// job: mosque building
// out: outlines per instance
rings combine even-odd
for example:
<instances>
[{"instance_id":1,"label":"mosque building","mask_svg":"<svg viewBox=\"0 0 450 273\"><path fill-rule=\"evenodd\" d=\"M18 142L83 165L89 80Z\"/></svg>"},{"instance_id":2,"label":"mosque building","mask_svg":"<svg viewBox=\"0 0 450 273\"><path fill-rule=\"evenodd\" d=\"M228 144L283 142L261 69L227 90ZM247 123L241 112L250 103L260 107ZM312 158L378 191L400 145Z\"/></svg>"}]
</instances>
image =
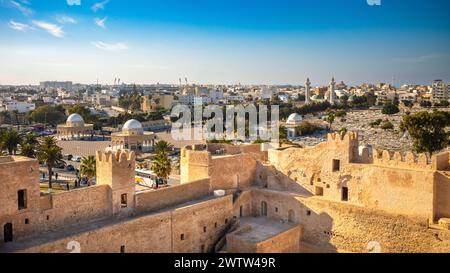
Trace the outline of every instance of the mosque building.
<instances>
[{"instance_id":1,"label":"mosque building","mask_svg":"<svg viewBox=\"0 0 450 273\"><path fill-rule=\"evenodd\" d=\"M94 124L85 124L84 120L79 114L73 113L75 114L70 115L67 120L65 124L57 125L57 138L60 140L80 140L92 137L94 129Z\"/></svg>"},{"instance_id":2,"label":"mosque building","mask_svg":"<svg viewBox=\"0 0 450 273\"><path fill-rule=\"evenodd\" d=\"M151 150L155 143L156 135L152 132L144 132L142 125L139 121L133 119L126 122L123 126L121 132L115 133L112 134L111 146L112 150L121 150L125 149L130 150L137 152L146 152Z\"/></svg>"}]
</instances>

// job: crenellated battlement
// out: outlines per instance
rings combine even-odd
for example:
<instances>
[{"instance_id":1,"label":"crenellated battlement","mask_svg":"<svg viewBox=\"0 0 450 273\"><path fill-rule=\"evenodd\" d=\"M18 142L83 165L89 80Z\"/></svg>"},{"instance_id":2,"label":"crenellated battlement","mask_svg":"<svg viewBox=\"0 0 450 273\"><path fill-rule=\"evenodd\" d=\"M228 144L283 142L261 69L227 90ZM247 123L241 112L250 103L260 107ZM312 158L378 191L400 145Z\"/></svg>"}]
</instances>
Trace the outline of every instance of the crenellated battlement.
<instances>
[{"instance_id":1,"label":"crenellated battlement","mask_svg":"<svg viewBox=\"0 0 450 273\"><path fill-rule=\"evenodd\" d=\"M447 152L435 155L431 159L425 154L419 154L417 157L413 152L408 152L405 154L398 152L392 152L385 150L379 150L373 149L373 164L382 166L391 167L395 167L411 169L432 170L444 170L448 168L448 163L449 153Z\"/></svg>"},{"instance_id":2,"label":"crenellated battlement","mask_svg":"<svg viewBox=\"0 0 450 273\"><path fill-rule=\"evenodd\" d=\"M113 165L120 164L126 164L128 167L128 164L135 161L135 153L131 151L129 151L123 150L125 151L118 150L120 151L112 152L105 152L97 151L96 156L98 162L104 163L115 164Z\"/></svg>"},{"instance_id":3,"label":"crenellated battlement","mask_svg":"<svg viewBox=\"0 0 450 273\"><path fill-rule=\"evenodd\" d=\"M345 144L346 145L354 146L358 146L358 133L356 132L349 132L345 133L334 133L328 134L327 141L328 144L334 145L336 144L341 145Z\"/></svg>"},{"instance_id":4,"label":"crenellated battlement","mask_svg":"<svg viewBox=\"0 0 450 273\"><path fill-rule=\"evenodd\" d=\"M345 142L358 141L358 133L356 132L348 132L346 133L332 133L328 134L327 141L330 142Z\"/></svg>"}]
</instances>

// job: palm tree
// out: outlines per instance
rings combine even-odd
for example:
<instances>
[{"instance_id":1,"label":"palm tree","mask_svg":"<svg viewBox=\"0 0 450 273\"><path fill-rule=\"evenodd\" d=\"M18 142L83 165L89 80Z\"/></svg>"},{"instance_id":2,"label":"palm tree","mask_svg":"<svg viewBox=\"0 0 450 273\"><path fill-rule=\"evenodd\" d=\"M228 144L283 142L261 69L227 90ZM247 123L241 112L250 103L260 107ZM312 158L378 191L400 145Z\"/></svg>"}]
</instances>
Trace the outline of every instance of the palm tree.
<instances>
[{"instance_id":1,"label":"palm tree","mask_svg":"<svg viewBox=\"0 0 450 273\"><path fill-rule=\"evenodd\" d=\"M80 169L80 174L88 179L88 183L90 186L90 182L92 178L96 176L96 158L93 156L87 156L89 157L84 157L81 162Z\"/></svg>"},{"instance_id":2,"label":"palm tree","mask_svg":"<svg viewBox=\"0 0 450 273\"><path fill-rule=\"evenodd\" d=\"M11 122L11 116L9 112L7 111L1 111L0 114L0 118L1 118L3 123L8 124Z\"/></svg>"},{"instance_id":3,"label":"palm tree","mask_svg":"<svg viewBox=\"0 0 450 273\"><path fill-rule=\"evenodd\" d=\"M38 152L38 157L39 161L43 163L47 166L49 178L49 189L52 189L52 182L53 168L55 165L66 164L63 160L62 152L62 148L52 143L56 143L55 138L50 136L45 138L41 143Z\"/></svg>"},{"instance_id":4,"label":"palm tree","mask_svg":"<svg viewBox=\"0 0 450 273\"><path fill-rule=\"evenodd\" d=\"M19 129L20 131L20 124L19 115L19 111L17 110L13 110L12 112L14 115L18 131Z\"/></svg>"},{"instance_id":5,"label":"palm tree","mask_svg":"<svg viewBox=\"0 0 450 273\"><path fill-rule=\"evenodd\" d=\"M169 157L166 152L162 152L157 154L152 163L151 170L160 178L166 183L170 175L172 170L171 161Z\"/></svg>"},{"instance_id":6,"label":"palm tree","mask_svg":"<svg viewBox=\"0 0 450 273\"><path fill-rule=\"evenodd\" d=\"M158 142L157 142L155 146L156 155L152 163L151 170L160 178L166 183L171 173L172 169L172 163L170 158L169 157L168 153L173 150L173 145L163 140L162 140Z\"/></svg>"},{"instance_id":7,"label":"palm tree","mask_svg":"<svg viewBox=\"0 0 450 273\"><path fill-rule=\"evenodd\" d=\"M334 123L336 117L336 113L332 111L330 111L325 119L325 121L329 123L329 128L330 132L332 128L332 124Z\"/></svg>"},{"instance_id":8,"label":"palm tree","mask_svg":"<svg viewBox=\"0 0 450 273\"><path fill-rule=\"evenodd\" d=\"M167 153L173 150L173 145L163 140L159 141L155 144L155 147L154 147L157 154L163 152Z\"/></svg>"},{"instance_id":9,"label":"palm tree","mask_svg":"<svg viewBox=\"0 0 450 273\"><path fill-rule=\"evenodd\" d=\"M25 143L33 145L38 145L39 143L37 135L33 133L29 133L25 135L24 135L22 143Z\"/></svg>"},{"instance_id":10,"label":"palm tree","mask_svg":"<svg viewBox=\"0 0 450 273\"><path fill-rule=\"evenodd\" d=\"M33 158L36 156L35 147L35 146L28 144L21 144L21 155L26 157Z\"/></svg>"},{"instance_id":11,"label":"palm tree","mask_svg":"<svg viewBox=\"0 0 450 273\"><path fill-rule=\"evenodd\" d=\"M57 142L56 138L52 137L45 137L42 141L41 143L41 147L43 144L43 146L47 146L48 147L57 145Z\"/></svg>"},{"instance_id":12,"label":"palm tree","mask_svg":"<svg viewBox=\"0 0 450 273\"><path fill-rule=\"evenodd\" d=\"M15 155L17 151L18 146L21 142L22 136L16 131L12 129L9 129L3 133L1 137L1 141L3 149L7 150L9 155Z\"/></svg>"},{"instance_id":13,"label":"palm tree","mask_svg":"<svg viewBox=\"0 0 450 273\"><path fill-rule=\"evenodd\" d=\"M36 154L35 150L39 144L39 142L36 135L33 133L27 133L23 138L21 145L21 153L22 155L27 157L34 158Z\"/></svg>"}]
</instances>

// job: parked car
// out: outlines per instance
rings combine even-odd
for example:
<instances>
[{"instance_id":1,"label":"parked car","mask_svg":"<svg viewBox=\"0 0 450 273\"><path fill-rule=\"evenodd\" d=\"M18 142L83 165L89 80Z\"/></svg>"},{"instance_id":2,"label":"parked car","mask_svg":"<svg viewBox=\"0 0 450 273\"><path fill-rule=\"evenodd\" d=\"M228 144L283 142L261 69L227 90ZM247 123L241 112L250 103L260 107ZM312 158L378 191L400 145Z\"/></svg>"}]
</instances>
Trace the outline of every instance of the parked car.
<instances>
[{"instance_id":1,"label":"parked car","mask_svg":"<svg viewBox=\"0 0 450 273\"><path fill-rule=\"evenodd\" d=\"M66 167L66 171L73 172L75 171L75 167L73 165L69 165Z\"/></svg>"},{"instance_id":2,"label":"parked car","mask_svg":"<svg viewBox=\"0 0 450 273\"><path fill-rule=\"evenodd\" d=\"M79 156L73 156L71 160L71 161L76 162L81 162L81 159L83 159Z\"/></svg>"},{"instance_id":3,"label":"parked car","mask_svg":"<svg viewBox=\"0 0 450 273\"><path fill-rule=\"evenodd\" d=\"M59 169L63 169L67 166L63 163L61 163L56 165L55 164L55 168Z\"/></svg>"}]
</instances>

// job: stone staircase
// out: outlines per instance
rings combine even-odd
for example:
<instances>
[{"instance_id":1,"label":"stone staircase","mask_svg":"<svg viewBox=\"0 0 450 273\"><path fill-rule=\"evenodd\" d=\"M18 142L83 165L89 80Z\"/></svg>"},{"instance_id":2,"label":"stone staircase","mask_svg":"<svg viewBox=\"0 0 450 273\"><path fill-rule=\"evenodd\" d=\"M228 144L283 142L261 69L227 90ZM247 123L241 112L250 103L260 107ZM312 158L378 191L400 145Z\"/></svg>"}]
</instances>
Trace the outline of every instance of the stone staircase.
<instances>
[{"instance_id":1,"label":"stone staircase","mask_svg":"<svg viewBox=\"0 0 450 273\"><path fill-rule=\"evenodd\" d=\"M239 199L242 193L242 190L237 190L237 191L233 193L233 204L235 204Z\"/></svg>"},{"instance_id":2,"label":"stone staircase","mask_svg":"<svg viewBox=\"0 0 450 273\"><path fill-rule=\"evenodd\" d=\"M213 253L226 253L226 235L234 231L238 228L240 224L238 219L232 219L226 226L219 236L219 238L215 243L212 250Z\"/></svg>"}]
</instances>

